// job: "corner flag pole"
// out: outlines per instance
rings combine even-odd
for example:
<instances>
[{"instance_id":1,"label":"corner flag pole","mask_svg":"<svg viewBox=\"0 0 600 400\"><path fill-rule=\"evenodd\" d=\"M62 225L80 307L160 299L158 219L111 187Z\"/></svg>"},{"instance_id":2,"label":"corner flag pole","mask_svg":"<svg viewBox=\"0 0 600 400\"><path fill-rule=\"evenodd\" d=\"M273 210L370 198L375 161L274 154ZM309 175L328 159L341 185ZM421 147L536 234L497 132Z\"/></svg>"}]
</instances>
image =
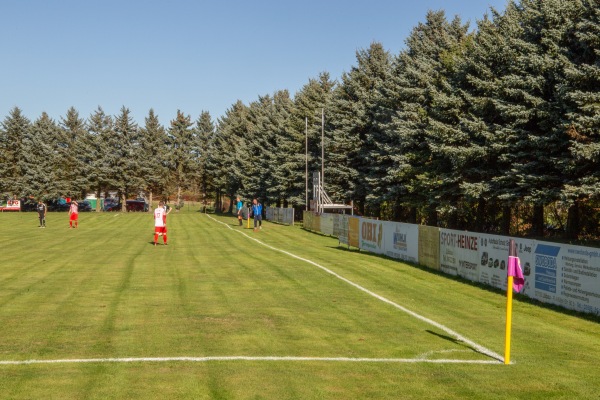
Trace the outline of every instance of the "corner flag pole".
<instances>
[{"instance_id":1,"label":"corner flag pole","mask_svg":"<svg viewBox=\"0 0 600 400\"><path fill-rule=\"evenodd\" d=\"M514 277L512 276L508 276L507 285L507 297L506 316L505 339L504 364L510 364L511 335L512 323L512 289Z\"/></svg>"},{"instance_id":2,"label":"corner flag pole","mask_svg":"<svg viewBox=\"0 0 600 400\"><path fill-rule=\"evenodd\" d=\"M507 299L506 316L505 341L504 364L510 364L511 337L512 323L512 314L513 290L520 291L524 285L524 278L519 259L517 255L517 247L514 239L510 239L509 244L509 252L507 274Z\"/></svg>"}]
</instances>

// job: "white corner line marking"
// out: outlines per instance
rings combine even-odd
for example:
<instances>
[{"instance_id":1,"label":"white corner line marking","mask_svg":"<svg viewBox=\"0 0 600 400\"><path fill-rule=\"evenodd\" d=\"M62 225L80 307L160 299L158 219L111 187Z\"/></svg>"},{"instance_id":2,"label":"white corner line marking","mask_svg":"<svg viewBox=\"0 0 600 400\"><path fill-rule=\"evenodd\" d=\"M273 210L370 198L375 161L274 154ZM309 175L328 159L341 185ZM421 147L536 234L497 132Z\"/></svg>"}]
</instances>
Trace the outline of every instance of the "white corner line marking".
<instances>
[{"instance_id":1,"label":"white corner line marking","mask_svg":"<svg viewBox=\"0 0 600 400\"><path fill-rule=\"evenodd\" d=\"M296 255L287 251L276 248L248 235L242 231L232 229L228 224L218 220L207 214L206 215L212 220L225 226L232 231L237 232L254 241L268 248L305 262L317 267L354 287L410 315L443 331L458 340L470 346L480 353L488 356L498 361L503 362L504 358L500 355L490 350L463 336L451 329L439 323L421 315L398 304L359 285L323 266L313 261Z\"/></svg>"}]
</instances>

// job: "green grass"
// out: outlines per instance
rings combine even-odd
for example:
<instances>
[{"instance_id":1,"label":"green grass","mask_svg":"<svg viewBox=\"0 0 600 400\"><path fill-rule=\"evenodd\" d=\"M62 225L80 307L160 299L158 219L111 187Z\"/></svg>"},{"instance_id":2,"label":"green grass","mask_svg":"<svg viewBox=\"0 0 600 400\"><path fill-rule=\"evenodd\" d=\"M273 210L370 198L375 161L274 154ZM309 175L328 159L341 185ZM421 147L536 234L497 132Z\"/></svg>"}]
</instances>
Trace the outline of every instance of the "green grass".
<instances>
[{"instance_id":1,"label":"green grass","mask_svg":"<svg viewBox=\"0 0 600 400\"><path fill-rule=\"evenodd\" d=\"M337 246L337 240L291 227L267 223L261 232L238 228L233 217L212 216L230 225L232 230L200 213L189 211L169 214L169 246L152 246L153 223L150 214L81 213L79 229L68 229L67 213L49 213L47 229L38 229L35 213L0 213L0 227L3 234L0 261L0 361L148 357L206 357L251 356L300 357L491 360L445 333L363 292L315 266L268 248L240 235L239 230L267 244L311 260L365 288L453 330L500 355L504 346L505 299L504 295L391 260ZM596 367L600 354L600 324L519 300L514 303L512 347L513 366L500 364L301 361L257 361L235 360L105 363L75 363L0 365L0 398L4 399L93 399L122 398L259 399L597 399L600 391Z\"/></svg>"}]
</instances>

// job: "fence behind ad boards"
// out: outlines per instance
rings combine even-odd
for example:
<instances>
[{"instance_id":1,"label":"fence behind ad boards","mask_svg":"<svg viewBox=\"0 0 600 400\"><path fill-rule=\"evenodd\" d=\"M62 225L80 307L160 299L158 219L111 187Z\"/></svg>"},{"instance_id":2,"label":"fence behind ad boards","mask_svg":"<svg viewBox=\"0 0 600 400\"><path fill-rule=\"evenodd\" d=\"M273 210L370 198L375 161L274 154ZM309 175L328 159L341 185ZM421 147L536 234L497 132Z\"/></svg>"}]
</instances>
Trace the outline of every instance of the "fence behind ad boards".
<instances>
[{"instance_id":1,"label":"fence behind ad boards","mask_svg":"<svg viewBox=\"0 0 600 400\"><path fill-rule=\"evenodd\" d=\"M336 236L341 244L349 245L349 216L344 214L335 214L334 219L334 236Z\"/></svg>"},{"instance_id":2,"label":"fence behind ad boards","mask_svg":"<svg viewBox=\"0 0 600 400\"><path fill-rule=\"evenodd\" d=\"M510 238L515 240L525 280L522 294L545 303L560 305L568 309L600 315L600 249L490 234L476 233L410 224L382 221L346 215L324 214L319 216L305 211L304 220L309 229L337 236L341 243L375 253L420 264L438 270L497 288L506 290L508 249ZM325 232L321 229L321 221L325 221Z\"/></svg>"},{"instance_id":3,"label":"fence behind ad boards","mask_svg":"<svg viewBox=\"0 0 600 400\"><path fill-rule=\"evenodd\" d=\"M294 225L294 208L287 208L267 207L265 213L266 211L266 220L277 223L289 225Z\"/></svg>"},{"instance_id":4,"label":"fence behind ad boards","mask_svg":"<svg viewBox=\"0 0 600 400\"><path fill-rule=\"evenodd\" d=\"M310 230L314 230L312 229L314 213L310 211L303 211L303 225L304 229Z\"/></svg>"}]
</instances>

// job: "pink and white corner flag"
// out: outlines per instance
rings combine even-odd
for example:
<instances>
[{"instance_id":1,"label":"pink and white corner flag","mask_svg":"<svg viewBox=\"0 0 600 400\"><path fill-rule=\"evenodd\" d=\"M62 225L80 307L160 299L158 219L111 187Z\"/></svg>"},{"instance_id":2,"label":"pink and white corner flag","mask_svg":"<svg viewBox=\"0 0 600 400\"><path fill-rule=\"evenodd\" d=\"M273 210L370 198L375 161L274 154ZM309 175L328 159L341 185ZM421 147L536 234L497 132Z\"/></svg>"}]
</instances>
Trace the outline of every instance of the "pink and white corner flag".
<instances>
[{"instance_id":1,"label":"pink and white corner flag","mask_svg":"<svg viewBox=\"0 0 600 400\"><path fill-rule=\"evenodd\" d=\"M512 238L509 243L509 254L508 263L507 276L513 276L513 288L516 292L520 292L525 284L523 272L520 264L520 260L517 255L517 249L516 244Z\"/></svg>"}]
</instances>

